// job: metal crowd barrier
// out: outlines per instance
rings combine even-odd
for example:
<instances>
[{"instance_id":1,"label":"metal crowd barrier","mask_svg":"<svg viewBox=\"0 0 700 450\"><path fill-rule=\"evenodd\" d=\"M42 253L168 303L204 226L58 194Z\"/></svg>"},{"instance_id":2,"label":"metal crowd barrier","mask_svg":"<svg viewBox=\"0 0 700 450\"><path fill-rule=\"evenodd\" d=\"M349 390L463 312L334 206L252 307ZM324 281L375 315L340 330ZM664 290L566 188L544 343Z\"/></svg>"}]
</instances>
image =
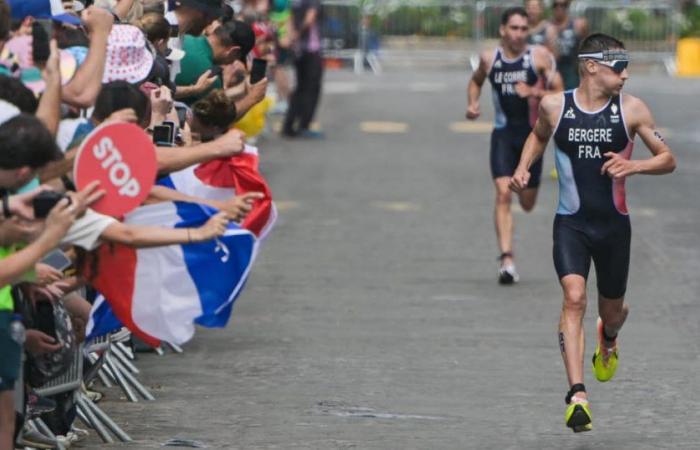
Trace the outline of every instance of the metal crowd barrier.
<instances>
[{"instance_id":1,"label":"metal crowd barrier","mask_svg":"<svg viewBox=\"0 0 700 450\"><path fill-rule=\"evenodd\" d=\"M466 54L478 50L484 41L498 39L501 13L508 7L523 5L520 0L406 0L402 1L384 0L350 1L343 0L328 0L323 2L323 30L326 55L332 57L355 58L355 71L361 71L369 55L381 55L384 60L398 53L435 60L460 51ZM574 0L571 5L572 16L585 17L589 23L589 30L611 34L624 40L636 60L661 61L674 53L679 31L679 3L670 0L648 1L614 0L610 1L590 0Z\"/></svg>"},{"instance_id":2,"label":"metal crowd barrier","mask_svg":"<svg viewBox=\"0 0 700 450\"><path fill-rule=\"evenodd\" d=\"M589 21L589 30L611 34L623 41L636 59L649 60L655 60L660 56L672 55L675 51L675 47L679 34L678 7L677 3L660 1L651 2L647 1L626 2L622 5L618 2L588 1L579 1L572 4L572 10L577 16L584 17Z\"/></svg>"}]
</instances>

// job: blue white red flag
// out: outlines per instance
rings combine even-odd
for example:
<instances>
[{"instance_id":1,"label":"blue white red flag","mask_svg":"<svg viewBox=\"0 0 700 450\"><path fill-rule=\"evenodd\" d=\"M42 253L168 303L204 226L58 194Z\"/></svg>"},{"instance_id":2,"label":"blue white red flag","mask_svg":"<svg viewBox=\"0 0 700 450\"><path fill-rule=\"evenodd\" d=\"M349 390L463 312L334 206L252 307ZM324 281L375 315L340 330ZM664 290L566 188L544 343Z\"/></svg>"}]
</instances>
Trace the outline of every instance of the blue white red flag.
<instances>
[{"instance_id":1,"label":"blue white red flag","mask_svg":"<svg viewBox=\"0 0 700 450\"><path fill-rule=\"evenodd\" d=\"M246 145L243 152L232 157L214 160L173 173L160 180L157 184L176 190L184 194L212 200L225 201L236 195L242 195L249 192L263 192L264 198L255 201L252 209L240 226L249 230L261 239L265 238L273 227L277 217L277 211L272 199L272 193L266 181L259 171L259 163L258 148Z\"/></svg>"},{"instance_id":2,"label":"blue white red flag","mask_svg":"<svg viewBox=\"0 0 700 450\"><path fill-rule=\"evenodd\" d=\"M224 327L229 320L234 302L244 286L257 251L257 238L250 232L231 222L224 236L207 242L140 249L136 249L122 245L103 245L98 250L92 284L106 299L118 320L144 341L155 346L161 341L181 344L192 338L196 324L208 327ZM196 204L176 202L165 202L141 207L126 216L125 223L177 228L201 226L214 214L213 210Z\"/></svg>"},{"instance_id":3,"label":"blue white red flag","mask_svg":"<svg viewBox=\"0 0 700 450\"><path fill-rule=\"evenodd\" d=\"M98 337L104 336L112 333L122 328L124 326L115 315L111 307L104 297L100 294L96 299L92 306L88 323L86 327L86 340L88 341Z\"/></svg>"}]
</instances>

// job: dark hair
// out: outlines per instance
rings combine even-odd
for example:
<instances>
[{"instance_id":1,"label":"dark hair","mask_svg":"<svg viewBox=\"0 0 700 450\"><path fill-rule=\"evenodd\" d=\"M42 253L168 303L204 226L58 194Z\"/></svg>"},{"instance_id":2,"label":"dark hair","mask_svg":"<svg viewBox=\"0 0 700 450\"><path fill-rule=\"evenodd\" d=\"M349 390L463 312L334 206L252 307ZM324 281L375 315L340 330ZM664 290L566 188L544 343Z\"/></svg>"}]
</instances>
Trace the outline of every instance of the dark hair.
<instances>
[{"instance_id":1,"label":"dark hair","mask_svg":"<svg viewBox=\"0 0 700 450\"><path fill-rule=\"evenodd\" d=\"M148 41L152 43L163 39L167 40L170 36L170 25L163 14L155 13L146 13L138 20L134 24L142 30L146 36Z\"/></svg>"},{"instance_id":2,"label":"dark hair","mask_svg":"<svg viewBox=\"0 0 700 450\"><path fill-rule=\"evenodd\" d=\"M214 90L205 97L195 103L192 107L193 115L204 125L216 127L224 131L228 129L235 121L237 114L235 102L226 95L225 91L221 90Z\"/></svg>"},{"instance_id":3,"label":"dark hair","mask_svg":"<svg viewBox=\"0 0 700 450\"><path fill-rule=\"evenodd\" d=\"M64 49L72 47L89 47L90 42L89 39L83 30L79 28L72 28L60 25L54 22L54 34L56 37L59 48Z\"/></svg>"},{"instance_id":4,"label":"dark hair","mask_svg":"<svg viewBox=\"0 0 700 450\"><path fill-rule=\"evenodd\" d=\"M0 75L0 99L7 101L17 107L21 112L29 114L34 114L38 107L38 100L30 89L25 86L22 82L15 78L3 75Z\"/></svg>"},{"instance_id":5,"label":"dark hair","mask_svg":"<svg viewBox=\"0 0 700 450\"><path fill-rule=\"evenodd\" d=\"M234 19L235 12L234 11L232 7L228 4L224 4L222 7L222 15L219 19L220 23L225 23Z\"/></svg>"},{"instance_id":6,"label":"dark hair","mask_svg":"<svg viewBox=\"0 0 700 450\"><path fill-rule=\"evenodd\" d=\"M595 33L584 38L579 47L578 52L581 53L590 53L614 49L624 49L625 47L623 42L611 36L601 33Z\"/></svg>"},{"instance_id":7,"label":"dark hair","mask_svg":"<svg viewBox=\"0 0 700 450\"><path fill-rule=\"evenodd\" d=\"M233 20L225 23L218 27L214 32L214 33L219 39L222 45L227 46L236 46L240 47L240 52L239 59L244 61L248 54L253 48L255 44L255 35L251 26L244 22L237 20Z\"/></svg>"},{"instance_id":8,"label":"dark hair","mask_svg":"<svg viewBox=\"0 0 700 450\"><path fill-rule=\"evenodd\" d=\"M150 99L138 87L123 80L118 80L103 85L101 90L96 100L94 112L92 117L97 121L101 122L108 118L114 112L124 109L130 108L134 110L138 118L139 124L143 125L147 125L150 120Z\"/></svg>"},{"instance_id":9,"label":"dark hair","mask_svg":"<svg viewBox=\"0 0 700 450\"><path fill-rule=\"evenodd\" d=\"M28 166L33 169L37 169L60 157L60 152L54 138L39 119L31 115L23 113L0 125L0 168L9 170Z\"/></svg>"},{"instance_id":10,"label":"dark hair","mask_svg":"<svg viewBox=\"0 0 700 450\"><path fill-rule=\"evenodd\" d=\"M0 40L7 40L9 36L9 32L11 28L11 18L10 7L6 0L0 0Z\"/></svg>"},{"instance_id":11,"label":"dark hair","mask_svg":"<svg viewBox=\"0 0 700 450\"><path fill-rule=\"evenodd\" d=\"M526 11L523 7L518 6L516 7L510 7L504 11L501 17L501 25L506 25L509 21L512 16L517 15L521 16L527 19L528 15Z\"/></svg>"}]
</instances>

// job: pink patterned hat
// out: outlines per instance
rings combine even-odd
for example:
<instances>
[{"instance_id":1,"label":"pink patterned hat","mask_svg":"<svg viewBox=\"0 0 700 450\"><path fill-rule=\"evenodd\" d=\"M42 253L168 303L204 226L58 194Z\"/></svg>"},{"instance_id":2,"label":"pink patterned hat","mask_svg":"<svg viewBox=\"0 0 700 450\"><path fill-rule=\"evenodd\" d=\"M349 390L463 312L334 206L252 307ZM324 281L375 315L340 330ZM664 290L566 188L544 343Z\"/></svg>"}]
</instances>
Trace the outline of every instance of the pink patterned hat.
<instances>
[{"instance_id":1,"label":"pink patterned hat","mask_svg":"<svg viewBox=\"0 0 700 450\"><path fill-rule=\"evenodd\" d=\"M120 24L112 27L108 40L105 69L102 82L107 83L113 81L122 80L132 83L138 83L147 78L152 69L155 58L147 46L145 37L141 30L134 26Z\"/></svg>"}]
</instances>

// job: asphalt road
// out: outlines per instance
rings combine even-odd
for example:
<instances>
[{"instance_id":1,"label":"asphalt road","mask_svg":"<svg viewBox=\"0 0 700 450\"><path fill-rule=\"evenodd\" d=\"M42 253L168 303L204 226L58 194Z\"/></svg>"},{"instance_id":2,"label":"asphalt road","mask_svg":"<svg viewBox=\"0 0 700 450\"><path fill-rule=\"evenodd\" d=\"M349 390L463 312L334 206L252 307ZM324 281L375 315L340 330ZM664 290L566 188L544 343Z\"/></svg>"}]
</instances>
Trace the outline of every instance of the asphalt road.
<instances>
[{"instance_id":1,"label":"asphalt road","mask_svg":"<svg viewBox=\"0 0 700 450\"><path fill-rule=\"evenodd\" d=\"M545 176L538 205L533 214L516 213L516 257L522 281L517 287L498 287L495 238L491 219L493 194L488 165L490 94L483 95L483 123L464 125L466 74L454 71L406 71L375 76L337 72L328 74L319 120L328 137L320 141L285 141L273 135L260 142L264 168L281 208L280 221L262 251L245 293L238 301L231 324L226 330L200 330L183 355L143 355L138 362L144 382L153 388L157 402L131 404L119 399L119 392L111 389L102 405L137 441L126 448L159 448L169 438L197 439L216 449L617 449L700 448L697 375L700 370L700 306L698 302L700 247L700 196L696 195L700 170L697 101L700 81L674 80L658 75L632 76L627 91L648 101L680 164L673 176L630 178L627 185L633 228L632 261L628 294L632 314L620 335L621 365L614 381L598 384L585 367L595 426L592 432L574 436L563 424L566 382L555 336L561 297L551 258L551 229L557 194L556 182ZM586 323L587 342L594 343L595 301L590 301ZM638 142L635 157L647 157L646 149ZM552 153L546 154L546 171L553 166ZM93 437L87 448L118 448L98 445Z\"/></svg>"}]
</instances>

